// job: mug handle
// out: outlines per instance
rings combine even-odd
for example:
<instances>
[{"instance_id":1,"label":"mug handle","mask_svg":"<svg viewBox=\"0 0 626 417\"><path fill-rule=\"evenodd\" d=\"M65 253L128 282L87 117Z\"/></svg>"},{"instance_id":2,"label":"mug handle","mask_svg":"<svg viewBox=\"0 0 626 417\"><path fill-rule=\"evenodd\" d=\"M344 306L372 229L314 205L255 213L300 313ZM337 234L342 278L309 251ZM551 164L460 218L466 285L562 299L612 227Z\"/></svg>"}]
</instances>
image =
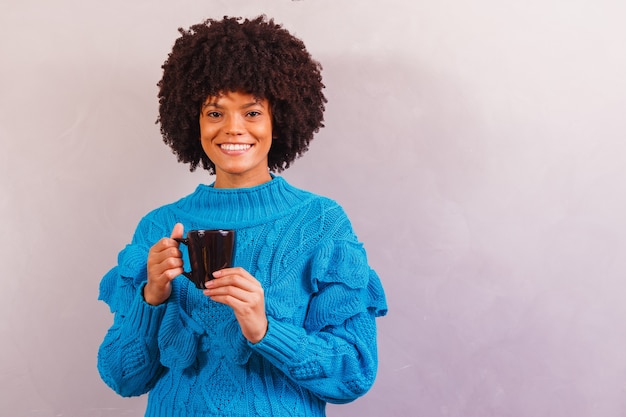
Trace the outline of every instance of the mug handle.
<instances>
[{"instance_id":1,"label":"mug handle","mask_svg":"<svg viewBox=\"0 0 626 417\"><path fill-rule=\"evenodd\" d=\"M179 243L180 243L184 244L188 246L189 242L189 239L187 238L172 238ZM191 272L188 272L183 270L183 275L189 279L192 279L192 275Z\"/></svg>"}]
</instances>

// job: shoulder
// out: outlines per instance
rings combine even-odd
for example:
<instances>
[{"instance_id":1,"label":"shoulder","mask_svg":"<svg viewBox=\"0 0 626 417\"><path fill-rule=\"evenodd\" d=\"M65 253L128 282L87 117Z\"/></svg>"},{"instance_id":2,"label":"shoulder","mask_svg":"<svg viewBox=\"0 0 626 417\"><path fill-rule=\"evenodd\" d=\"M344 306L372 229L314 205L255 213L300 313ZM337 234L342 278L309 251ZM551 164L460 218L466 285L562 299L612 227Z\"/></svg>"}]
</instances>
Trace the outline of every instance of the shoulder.
<instances>
[{"instance_id":1,"label":"shoulder","mask_svg":"<svg viewBox=\"0 0 626 417\"><path fill-rule=\"evenodd\" d=\"M317 233L321 237L335 239L347 239L351 240L355 238L351 222L346 212L340 203L329 197L291 186L295 190L305 196L302 200L304 203L299 210L303 218L300 227L314 224L320 229Z\"/></svg>"},{"instance_id":2,"label":"shoulder","mask_svg":"<svg viewBox=\"0 0 626 417\"><path fill-rule=\"evenodd\" d=\"M322 207L329 208L337 208L341 209L340 204L335 200L329 197L312 192L295 186L289 183L285 180L279 177L278 177L283 183L285 188L289 190L295 194L296 193L300 195L302 200L307 202L309 204L316 204Z\"/></svg>"},{"instance_id":3,"label":"shoulder","mask_svg":"<svg viewBox=\"0 0 626 417\"><path fill-rule=\"evenodd\" d=\"M340 217L347 217L347 214L339 202L329 197L306 190L295 187L291 185L287 184L290 188L301 195L301 201L304 201L304 206L311 210L317 210L323 213L333 214Z\"/></svg>"}]
</instances>

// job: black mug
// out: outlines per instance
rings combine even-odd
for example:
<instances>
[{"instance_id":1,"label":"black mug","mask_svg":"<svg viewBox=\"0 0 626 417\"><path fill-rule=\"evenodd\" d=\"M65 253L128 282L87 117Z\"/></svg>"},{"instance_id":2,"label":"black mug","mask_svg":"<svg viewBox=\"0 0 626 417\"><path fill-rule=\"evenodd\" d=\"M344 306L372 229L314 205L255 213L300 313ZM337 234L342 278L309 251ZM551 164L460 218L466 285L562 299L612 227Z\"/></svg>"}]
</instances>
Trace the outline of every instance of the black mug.
<instances>
[{"instance_id":1,"label":"black mug","mask_svg":"<svg viewBox=\"0 0 626 417\"><path fill-rule=\"evenodd\" d=\"M188 232L186 238L175 238L175 240L188 246L189 260L191 264L191 271L182 273L193 282L198 289L205 289L205 282L209 280L213 279L213 272L232 266L235 230L219 230L192 230Z\"/></svg>"}]
</instances>

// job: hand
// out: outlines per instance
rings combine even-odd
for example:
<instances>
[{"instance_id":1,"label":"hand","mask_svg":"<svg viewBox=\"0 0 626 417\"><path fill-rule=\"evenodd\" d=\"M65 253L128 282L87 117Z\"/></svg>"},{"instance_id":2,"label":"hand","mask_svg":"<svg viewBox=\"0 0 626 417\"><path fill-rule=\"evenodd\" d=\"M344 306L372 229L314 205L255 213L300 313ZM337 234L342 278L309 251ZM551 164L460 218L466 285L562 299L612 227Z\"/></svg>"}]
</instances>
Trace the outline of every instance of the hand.
<instances>
[{"instance_id":1,"label":"hand","mask_svg":"<svg viewBox=\"0 0 626 417\"><path fill-rule=\"evenodd\" d=\"M173 229L170 238L163 238L151 247L148 255L147 268L148 279L143 291L143 295L146 302L152 305L157 305L161 304L167 300L171 293L171 282L174 278L183 273L183 264L182 255L179 249L179 243L173 238L181 238L183 234L183 224L177 223Z\"/></svg>"},{"instance_id":2,"label":"hand","mask_svg":"<svg viewBox=\"0 0 626 417\"><path fill-rule=\"evenodd\" d=\"M267 331L268 323L264 303L264 291L260 283L249 273L245 269L237 267L223 269L214 273L214 279L206 282L204 293L214 301L230 306L234 312L244 337L252 343L257 343L264 337Z\"/></svg>"}]
</instances>

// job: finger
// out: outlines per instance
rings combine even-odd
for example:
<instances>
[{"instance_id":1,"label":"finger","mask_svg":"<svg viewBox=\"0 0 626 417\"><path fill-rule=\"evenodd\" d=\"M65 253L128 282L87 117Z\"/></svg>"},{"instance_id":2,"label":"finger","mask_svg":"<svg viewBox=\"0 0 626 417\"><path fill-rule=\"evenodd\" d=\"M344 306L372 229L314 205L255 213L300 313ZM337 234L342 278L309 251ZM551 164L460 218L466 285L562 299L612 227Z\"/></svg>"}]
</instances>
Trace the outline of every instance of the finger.
<instances>
[{"instance_id":1,"label":"finger","mask_svg":"<svg viewBox=\"0 0 626 417\"><path fill-rule=\"evenodd\" d=\"M171 257L157 257L149 259L148 266L148 270L149 278L151 277L156 278L163 275L169 280L181 274L183 262L181 258L175 257L169 256ZM171 248L176 250L176 248Z\"/></svg>"},{"instance_id":2,"label":"finger","mask_svg":"<svg viewBox=\"0 0 626 417\"><path fill-rule=\"evenodd\" d=\"M165 238L152 248L149 254L149 261L156 263L160 263L169 258L182 258L182 254L179 249L175 241Z\"/></svg>"},{"instance_id":3,"label":"finger","mask_svg":"<svg viewBox=\"0 0 626 417\"><path fill-rule=\"evenodd\" d=\"M231 306L231 307L236 308L238 304L242 304L252 306L264 303L264 292L261 286L254 287L231 285L225 285L221 286L207 285L207 289L204 290L204 294L214 300Z\"/></svg>"},{"instance_id":4,"label":"finger","mask_svg":"<svg viewBox=\"0 0 626 417\"><path fill-rule=\"evenodd\" d=\"M244 276L234 274L232 275L227 275L205 282L205 287L208 289L227 288L231 287L234 288L238 288L247 292L258 292L262 291L262 287L259 282L255 279L249 279Z\"/></svg>"},{"instance_id":5,"label":"finger","mask_svg":"<svg viewBox=\"0 0 626 417\"><path fill-rule=\"evenodd\" d=\"M205 295L208 295L212 301L227 305L232 308L237 316L247 316L251 314L255 314L254 312L264 311L264 301L261 295L231 288L225 293L218 293L214 294L212 290L205 291Z\"/></svg>"},{"instance_id":6,"label":"finger","mask_svg":"<svg viewBox=\"0 0 626 417\"><path fill-rule=\"evenodd\" d=\"M180 275L183 274L183 268L181 267L178 267L174 268L167 269L161 274L169 281L171 281Z\"/></svg>"},{"instance_id":7,"label":"finger","mask_svg":"<svg viewBox=\"0 0 626 417\"><path fill-rule=\"evenodd\" d=\"M177 238L181 238L183 237L184 227L182 224L183 223L176 223L173 228L170 238L172 239Z\"/></svg>"},{"instance_id":8,"label":"finger","mask_svg":"<svg viewBox=\"0 0 626 417\"><path fill-rule=\"evenodd\" d=\"M164 237L155 243L149 250L149 254L157 255L161 253L165 252L164 255L167 256L172 254L171 248L178 250L179 243L174 240L170 238Z\"/></svg>"},{"instance_id":9,"label":"finger","mask_svg":"<svg viewBox=\"0 0 626 417\"><path fill-rule=\"evenodd\" d=\"M233 306L233 302L240 303L246 303L250 298L251 293L242 289L235 287L230 286L226 287L213 288L204 290L204 294L208 296L215 301L216 301Z\"/></svg>"},{"instance_id":10,"label":"finger","mask_svg":"<svg viewBox=\"0 0 626 417\"><path fill-rule=\"evenodd\" d=\"M181 257L179 256L170 256L163 259L162 260L159 264L160 269L164 271L181 269L183 265L183 261ZM179 251L175 248L171 248L177 251L179 254Z\"/></svg>"},{"instance_id":11,"label":"finger","mask_svg":"<svg viewBox=\"0 0 626 417\"><path fill-rule=\"evenodd\" d=\"M254 294L263 294L263 288L259 285L251 285L247 280L223 278L218 280L217 279L206 282L206 291L211 295L232 295L240 299L243 299Z\"/></svg>"},{"instance_id":12,"label":"finger","mask_svg":"<svg viewBox=\"0 0 626 417\"><path fill-rule=\"evenodd\" d=\"M222 278L226 277L239 276L250 282L258 283L259 281L254 277L246 270L240 267L235 267L231 268L225 268L214 272L213 275L214 278Z\"/></svg>"}]
</instances>

